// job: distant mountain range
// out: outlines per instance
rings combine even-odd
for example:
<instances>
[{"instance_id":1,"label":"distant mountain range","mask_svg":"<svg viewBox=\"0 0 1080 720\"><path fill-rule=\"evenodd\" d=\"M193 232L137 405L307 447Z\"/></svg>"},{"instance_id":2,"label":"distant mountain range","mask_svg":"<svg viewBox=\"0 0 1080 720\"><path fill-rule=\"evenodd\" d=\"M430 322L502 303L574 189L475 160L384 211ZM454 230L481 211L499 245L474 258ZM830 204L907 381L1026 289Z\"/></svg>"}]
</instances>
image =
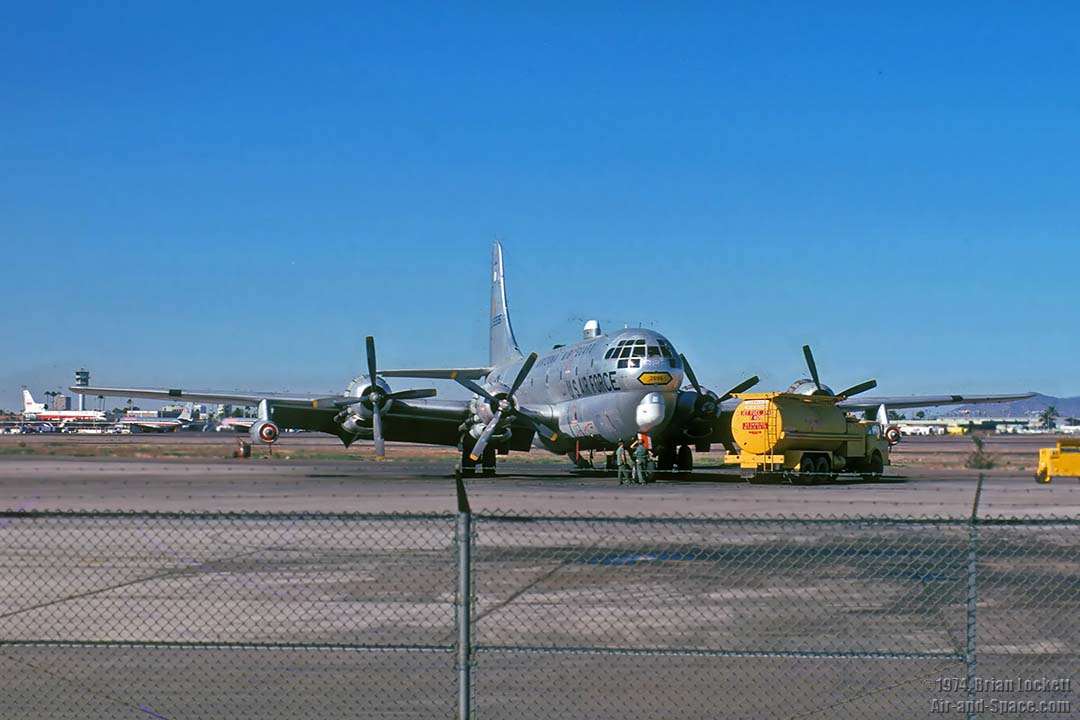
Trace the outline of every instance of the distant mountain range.
<instances>
[{"instance_id":1,"label":"distant mountain range","mask_svg":"<svg viewBox=\"0 0 1080 720\"><path fill-rule=\"evenodd\" d=\"M974 417L1021 417L1037 415L1051 405L1054 406L1060 418L1080 418L1080 397L1060 398L1041 394L1037 394L1029 399L1003 403L965 405L937 408L932 414L938 417L944 416L951 417L962 415Z\"/></svg>"}]
</instances>

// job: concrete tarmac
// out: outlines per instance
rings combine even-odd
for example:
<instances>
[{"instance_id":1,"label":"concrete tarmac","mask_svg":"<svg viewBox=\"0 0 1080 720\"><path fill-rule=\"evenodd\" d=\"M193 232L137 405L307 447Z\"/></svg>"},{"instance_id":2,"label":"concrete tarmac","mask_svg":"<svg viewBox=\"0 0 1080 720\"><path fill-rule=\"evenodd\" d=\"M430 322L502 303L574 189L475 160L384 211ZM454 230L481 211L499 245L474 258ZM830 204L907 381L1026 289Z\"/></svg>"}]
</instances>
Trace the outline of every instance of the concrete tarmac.
<instances>
[{"instance_id":1,"label":"concrete tarmac","mask_svg":"<svg viewBox=\"0 0 1080 720\"><path fill-rule=\"evenodd\" d=\"M165 435L70 439L106 451L137 442L159 448L162 457L77 457L58 455L0 455L0 508L51 510L77 509L194 511L199 510L413 512L449 512L455 509L452 451L390 445L387 462L372 462L369 448L361 446L336 459L284 458L291 449L343 454L335 439L312 435L286 436L274 458L225 459L235 441L216 433L185 433ZM690 514L754 516L771 515L969 516L980 471L958 469L972 444L964 438L915 438L906 439L894 450L894 464L883 479L871 482L855 477L812 486L796 486L783 482L748 482L735 468L699 467L688 479L668 477L648 486L619 487L614 477L606 473L573 473L567 460L537 452L500 459L497 478L471 478L467 484L474 509L509 510L521 513L595 513L625 515ZM1065 477L1045 486L1033 482L1033 468L1038 448L1050 442L1042 437L991 438L987 445L1003 467L982 471L985 481L979 512L990 516L1046 515L1080 517L1080 482ZM175 457L178 450L219 455L215 457ZM43 435L37 442L54 442ZM394 459L410 455L423 459Z\"/></svg>"}]
</instances>

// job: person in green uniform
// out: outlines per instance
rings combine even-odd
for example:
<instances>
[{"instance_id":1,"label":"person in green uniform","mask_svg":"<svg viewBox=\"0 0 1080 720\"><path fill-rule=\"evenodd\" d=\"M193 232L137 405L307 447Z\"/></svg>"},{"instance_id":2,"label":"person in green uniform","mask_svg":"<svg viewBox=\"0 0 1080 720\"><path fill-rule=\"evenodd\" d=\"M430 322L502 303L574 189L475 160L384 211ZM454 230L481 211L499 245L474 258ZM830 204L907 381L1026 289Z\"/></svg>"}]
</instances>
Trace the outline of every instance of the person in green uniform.
<instances>
[{"instance_id":1,"label":"person in green uniform","mask_svg":"<svg viewBox=\"0 0 1080 720\"><path fill-rule=\"evenodd\" d=\"M648 461L648 449L638 438L633 445L634 473L634 482L641 484L647 483Z\"/></svg>"},{"instance_id":2,"label":"person in green uniform","mask_svg":"<svg viewBox=\"0 0 1080 720\"><path fill-rule=\"evenodd\" d=\"M625 445L624 441L620 439L615 455L618 471L619 485L630 484L632 477L631 456Z\"/></svg>"}]
</instances>

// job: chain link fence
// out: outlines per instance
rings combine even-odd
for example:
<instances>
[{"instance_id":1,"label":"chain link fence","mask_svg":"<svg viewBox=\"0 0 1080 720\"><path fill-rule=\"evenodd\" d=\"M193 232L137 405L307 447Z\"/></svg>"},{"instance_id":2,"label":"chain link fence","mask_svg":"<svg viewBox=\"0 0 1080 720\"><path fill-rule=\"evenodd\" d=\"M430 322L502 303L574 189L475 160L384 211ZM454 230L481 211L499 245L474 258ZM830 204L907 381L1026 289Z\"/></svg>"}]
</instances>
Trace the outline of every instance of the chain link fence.
<instances>
[{"instance_id":1,"label":"chain link fence","mask_svg":"<svg viewBox=\"0 0 1080 720\"><path fill-rule=\"evenodd\" d=\"M762 518L526 516L496 512L435 515L37 512L0 512L0 718L310 718L404 717L553 718L877 718L954 716L1075 717L1080 708L1073 683L1080 661L1080 519Z\"/></svg>"}]
</instances>

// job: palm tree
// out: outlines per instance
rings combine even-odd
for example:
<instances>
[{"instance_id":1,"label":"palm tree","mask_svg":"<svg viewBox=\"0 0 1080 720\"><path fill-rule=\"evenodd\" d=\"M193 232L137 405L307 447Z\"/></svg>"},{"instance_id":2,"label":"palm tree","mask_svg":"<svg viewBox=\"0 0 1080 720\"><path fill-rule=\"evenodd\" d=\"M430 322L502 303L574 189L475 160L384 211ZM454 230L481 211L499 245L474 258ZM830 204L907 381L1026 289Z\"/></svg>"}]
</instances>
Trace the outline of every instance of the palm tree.
<instances>
[{"instance_id":1,"label":"palm tree","mask_svg":"<svg viewBox=\"0 0 1080 720\"><path fill-rule=\"evenodd\" d=\"M1055 405L1050 405L1043 411L1038 416L1041 425L1046 429L1053 429L1057 426L1055 421L1058 416Z\"/></svg>"}]
</instances>

